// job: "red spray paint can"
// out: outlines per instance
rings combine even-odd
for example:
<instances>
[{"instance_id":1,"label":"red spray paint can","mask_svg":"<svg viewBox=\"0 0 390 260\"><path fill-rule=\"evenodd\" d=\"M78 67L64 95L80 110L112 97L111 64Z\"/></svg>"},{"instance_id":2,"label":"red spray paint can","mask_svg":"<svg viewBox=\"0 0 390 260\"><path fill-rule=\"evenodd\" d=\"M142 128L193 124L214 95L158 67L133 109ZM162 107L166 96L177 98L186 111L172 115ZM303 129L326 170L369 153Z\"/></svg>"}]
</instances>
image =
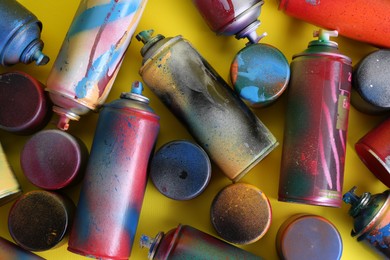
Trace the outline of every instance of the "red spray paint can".
<instances>
[{"instance_id":1,"label":"red spray paint can","mask_svg":"<svg viewBox=\"0 0 390 260\"><path fill-rule=\"evenodd\" d=\"M326 29L337 30L339 34L359 41L370 43L377 46L386 47L390 47L390 18L389 14L390 6L390 1L384 0L346 0L342 1L326 0L279 0L279 9L291 16L308 22Z\"/></svg>"},{"instance_id":2,"label":"red spray paint can","mask_svg":"<svg viewBox=\"0 0 390 260\"><path fill-rule=\"evenodd\" d=\"M349 107L350 107L351 77L352 68L351 59L339 52L337 43L329 40L330 33L336 36L337 32L320 31L318 40L311 41L307 50L294 56L291 65L291 76L289 88L284 139L279 186L279 200L325 206L340 207L341 201L343 182Z\"/></svg>"},{"instance_id":3,"label":"red spray paint can","mask_svg":"<svg viewBox=\"0 0 390 260\"><path fill-rule=\"evenodd\" d=\"M80 196L74 223L70 234L68 250L75 253L91 257L109 259L126 259L130 256L144 195L147 179L147 169L149 158L155 144L159 129L159 118L148 105L149 100L141 94L142 84L134 84L131 93L122 93L121 98L103 106L100 112L95 134Z\"/></svg>"}]
</instances>

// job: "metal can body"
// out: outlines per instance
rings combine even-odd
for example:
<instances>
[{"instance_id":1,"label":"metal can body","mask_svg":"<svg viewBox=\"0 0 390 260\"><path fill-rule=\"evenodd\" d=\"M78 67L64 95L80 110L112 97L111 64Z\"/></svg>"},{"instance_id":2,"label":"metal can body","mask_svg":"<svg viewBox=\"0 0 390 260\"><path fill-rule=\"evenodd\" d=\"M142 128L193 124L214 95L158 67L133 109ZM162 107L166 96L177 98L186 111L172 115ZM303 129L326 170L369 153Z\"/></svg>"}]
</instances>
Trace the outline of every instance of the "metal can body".
<instances>
[{"instance_id":1,"label":"metal can body","mask_svg":"<svg viewBox=\"0 0 390 260\"><path fill-rule=\"evenodd\" d=\"M159 131L159 117L151 111L145 110L142 106L136 107L137 102L121 98L104 106L100 113L80 196L74 224L71 231L68 250L72 252L91 257L113 259L129 259L142 204L147 180L147 165Z\"/></svg>"},{"instance_id":2,"label":"metal can body","mask_svg":"<svg viewBox=\"0 0 390 260\"><path fill-rule=\"evenodd\" d=\"M192 227L187 225L179 225L178 227L169 231L165 234L161 231L152 242L152 244L146 245L150 247L149 256L149 260L159 260L192 259L243 259L248 260L255 259L260 260L262 258L253 254L210 235ZM141 236L141 246L145 246L145 239L147 244L150 240L147 236Z\"/></svg>"},{"instance_id":3,"label":"metal can body","mask_svg":"<svg viewBox=\"0 0 390 260\"><path fill-rule=\"evenodd\" d=\"M46 90L50 92L50 97L55 105L54 111L60 115L59 129L67 130L69 120L78 120L80 116L98 108L106 100L118 72L131 39L140 19L147 1L143 0L122 0L118 1L110 0L103 1L95 0L83 0L81 2L52 69L48 77Z\"/></svg>"},{"instance_id":4,"label":"metal can body","mask_svg":"<svg viewBox=\"0 0 390 260\"><path fill-rule=\"evenodd\" d=\"M291 75L286 113L286 118L279 187L279 200L284 201L336 207L341 207L341 201L343 182L349 107L350 107L351 75L352 68L350 59L336 51L338 47L326 46L319 41L312 41L306 51L294 56L291 65ZM327 42L331 45L337 43Z\"/></svg>"},{"instance_id":5,"label":"metal can body","mask_svg":"<svg viewBox=\"0 0 390 260\"><path fill-rule=\"evenodd\" d=\"M377 0L347 0L343 1L325 0L279 0L279 9L284 11L287 14L293 17L304 20L315 25L332 30L337 30L339 34L359 41L370 43L377 46L386 47L390 47L390 17L387 12L390 8L390 2L385 0L375 1Z\"/></svg>"},{"instance_id":6,"label":"metal can body","mask_svg":"<svg viewBox=\"0 0 390 260\"><path fill-rule=\"evenodd\" d=\"M180 36L172 38L166 38L157 34L150 42L158 41L150 49L147 42L143 49L144 63L140 70L140 74L147 85L185 126L199 144L230 180L237 181L276 147L278 143L273 135L234 92L228 85L188 42Z\"/></svg>"},{"instance_id":7,"label":"metal can body","mask_svg":"<svg viewBox=\"0 0 390 260\"><path fill-rule=\"evenodd\" d=\"M22 191L18 182L9 164L5 155L2 147L0 142L0 181L1 179L0 186L0 206L5 204L13 199L14 199L20 195L21 195Z\"/></svg>"},{"instance_id":8,"label":"metal can body","mask_svg":"<svg viewBox=\"0 0 390 260\"><path fill-rule=\"evenodd\" d=\"M35 60L38 65L45 65L50 59L42 53L43 43L40 37L42 27L42 23L37 18L37 17L15 0L2 0L0 3L0 16L2 17L2 21L0 25L0 64L6 66L14 65L20 62L27 64Z\"/></svg>"},{"instance_id":9,"label":"metal can body","mask_svg":"<svg viewBox=\"0 0 390 260\"><path fill-rule=\"evenodd\" d=\"M390 232L389 234L390 226L390 190L387 190L382 193L372 195L368 192L364 193L359 197L354 194L356 187L354 187L342 197L345 202L351 204L351 207L348 214L354 218L354 222L353 229L350 236L357 237L357 241L364 241L380 253L386 256L386 259L390 258Z\"/></svg>"},{"instance_id":10,"label":"metal can body","mask_svg":"<svg viewBox=\"0 0 390 260\"><path fill-rule=\"evenodd\" d=\"M210 29L218 34L230 36L236 34L239 39L240 37L240 32L248 30L252 32L254 30L259 26L260 22L257 20L261 10L261 6L264 4L264 0L251 0L247 1L237 0L192 0L192 1L210 28Z\"/></svg>"},{"instance_id":11,"label":"metal can body","mask_svg":"<svg viewBox=\"0 0 390 260\"><path fill-rule=\"evenodd\" d=\"M31 260L44 260L44 258L40 257L37 255L24 249L13 243L1 237L0 238L0 255L2 259L6 259Z\"/></svg>"},{"instance_id":12,"label":"metal can body","mask_svg":"<svg viewBox=\"0 0 390 260\"><path fill-rule=\"evenodd\" d=\"M388 187L390 188L390 124L390 117L369 132L358 141L355 145L355 149L358 155L362 161L378 179Z\"/></svg>"}]
</instances>

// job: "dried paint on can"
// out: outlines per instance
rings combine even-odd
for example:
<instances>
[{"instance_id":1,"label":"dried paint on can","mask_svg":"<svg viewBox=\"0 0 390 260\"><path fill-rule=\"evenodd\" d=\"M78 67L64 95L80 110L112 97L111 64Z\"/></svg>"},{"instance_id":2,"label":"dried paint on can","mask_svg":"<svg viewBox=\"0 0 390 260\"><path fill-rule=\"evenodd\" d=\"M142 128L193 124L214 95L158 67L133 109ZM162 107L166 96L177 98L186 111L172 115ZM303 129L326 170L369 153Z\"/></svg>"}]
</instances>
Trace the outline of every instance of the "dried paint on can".
<instances>
[{"instance_id":1,"label":"dried paint on can","mask_svg":"<svg viewBox=\"0 0 390 260\"><path fill-rule=\"evenodd\" d=\"M42 251L51 249L64 243L64 239L67 234L71 224L75 207L74 203L64 195L52 192L40 190L35 190L25 194L14 203L10 210L8 218L8 225L9 231L14 241L23 248L30 251Z\"/></svg>"},{"instance_id":2,"label":"dried paint on can","mask_svg":"<svg viewBox=\"0 0 390 260\"><path fill-rule=\"evenodd\" d=\"M20 158L21 167L28 180L36 186L43 189L52 190L62 189L70 185L73 185L81 181L87 162L88 154L88 150L84 143L79 139L65 132L54 129L49 130L44 130L37 133L30 138L23 147Z\"/></svg>"},{"instance_id":3,"label":"dried paint on can","mask_svg":"<svg viewBox=\"0 0 390 260\"><path fill-rule=\"evenodd\" d=\"M208 156L204 150L198 145L189 141L183 140L176 140L167 143L160 148L154 155L151 162L149 175L153 183L160 193L172 199L179 200L189 200L200 195L208 185L211 175L211 163Z\"/></svg>"},{"instance_id":4,"label":"dried paint on can","mask_svg":"<svg viewBox=\"0 0 390 260\"><path fill-rule=\"evenodd\" d=\"M237 244L249 244L257 241L266 234L271 224L272 215L270 202L265 194L259 189L253 185L242 183L235 183L223 188L215 197L211 206L211 221L218 234L224 239L229 242Z\"/></svg>"},{"instance_id":5,"label":"dried paint on can","mask_svg":"<svg viewBox=\"0 0 390 260\"><path fill-rule=\"evenodd\" d=\"M52 114L51 111L51 102L44 90L44 85L31 76L23 72L17 71L0 74L0 102L1 106L0 113L0 129L17 134L26 135L34 133L46 126Z\"/></svg>"}]
</instances>

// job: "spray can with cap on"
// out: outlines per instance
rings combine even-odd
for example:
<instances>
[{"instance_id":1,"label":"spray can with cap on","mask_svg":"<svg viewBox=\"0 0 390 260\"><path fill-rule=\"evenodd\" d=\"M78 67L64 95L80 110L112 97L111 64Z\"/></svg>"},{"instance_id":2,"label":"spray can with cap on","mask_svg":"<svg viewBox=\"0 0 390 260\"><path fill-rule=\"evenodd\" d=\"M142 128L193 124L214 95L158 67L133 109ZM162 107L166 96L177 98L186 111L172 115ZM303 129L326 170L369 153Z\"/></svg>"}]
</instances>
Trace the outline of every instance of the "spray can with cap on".
<instances>
[{"instance_id":1,"label":"spray can with cap on","mask_svg":"<svg viewBox=\"0 0 390 260\"><path fill-rule=\"evenodd\" d=\"M59 120L57 127L62 130L68 130L70 120L79 120L80 116L92 111L97 111L107 98L123 60L126 51L148 0L108 0L104 1L98 0L82 0L75 15L47 81L46 88L54 104L53 111L59 115Z\"/></svg>"},{"instance_id":2,"label":"spray can with cap on","mask_svg":"<svg viewBox=\"0 0 390 260\"><path fill-rule=\"evenodd\" d=\"M43 46L43 42L40 38L40 34L42 29L42 24L35 15L15 0L2 0L0 3L0 16L2 17L2 21L0 24L0 64L4 66L10 66L19 63L23 63L27 64L35 61L37 65L44 65L48 63L49 59L46 55L42 53Z\"/></svg>"},{"instance_id":3,"label":"spray can with cap on","mask_svg":"<svg viewBox=\"0 0 390 260\"><path fill-rule=\"evenodd\" d=\"M159 132L159 118L148 105L149 99L142 95L142 83L134 82L131 92L122 93L121 98L104 105L100 112L82 187L75 218L68 244L68 250L75 253L96 258L129 259L141 209L147 181L147 166Z\"/></svg>"},{"instance_id":4,"label":"spray can with cap on","mask_svg":"<svg viewBox=\"0 0 390 260\"><path fill-rule=\"evenodd\" d=\"M311 41L305 51L294 56L291 65L292 72L290 81L286 113L286 119L279 186L279 200L283 201L335 207L341 207L347 132L349 107L350 107L351 77L352 68L351 59L339 52L337 43L329 40L329 36L337 36L337 31L329 31L321 30L313 34L320 39Z\"/></svg>"},{"instance_id":5,"label":"spray can with cap on","mask_svg":"<svg viewBox=\"0 0 390 260\"><path fill-rule=\"evenodd\" d=\"M232 89L188 41L179 36L166 38L161 35L152 36L152 31L143 31L136 36L145 44L141 51L143 58L143 64L139 72L145 82L148 86L186 127L198 143L229 179L236 182L242 177L276 147L278 143L274 136L235 93Z\"/></svg>"},{"instance_id":6,"label":"spray can with cap on","mask_svg":"<svg viewBox=\"0 0 390 260\"><path fill-rule=\"evenodd\" d=\"M266 34L258 35L256 31L260 24L258 17L260 14L262 5L264 4L264 0L252 0L248 1L234 0L191 0L194 4L212 31L220 35L230 36L235 34L237 39L246 38L250 41L236 54L232 62L230 70L230 78L235 90L244 102L250 106L255 108L268 106L276 101L283 93L286 89L288 85L290 74L290 68L287 60L281 51L269 44L259 42Z\"/></svg>"}]
</instances>

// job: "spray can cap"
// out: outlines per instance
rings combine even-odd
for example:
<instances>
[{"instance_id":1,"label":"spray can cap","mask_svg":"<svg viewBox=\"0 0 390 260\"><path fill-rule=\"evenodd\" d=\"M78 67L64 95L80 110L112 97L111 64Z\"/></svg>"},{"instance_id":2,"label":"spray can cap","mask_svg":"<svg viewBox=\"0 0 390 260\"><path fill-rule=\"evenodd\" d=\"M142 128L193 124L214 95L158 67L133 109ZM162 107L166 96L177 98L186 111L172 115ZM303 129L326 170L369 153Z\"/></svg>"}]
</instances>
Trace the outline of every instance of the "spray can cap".
<instances>
[{"instance_id":1,"label":"spray can cap","mask_svg":"<svg viewBox=\"0 0 390 260\"><path fill-rule=\"evenodd\" d=\"M309 45L309 47L317 45L326 46L337 48L338 48L338 44L335 42L330 40L330 37L337 37L338 35L338 31L334 30L332 31L321 29L317 30L316 29L313 33L313 37L318 37L318 39L310 42Z\"/></svg>"},{"instance_id":2,"label":"spray can cap","mask_svg":"<svg viewBox=\"0 0 390 260\"><path fill-rule=\"evenodd\" d=\"M148 248L149 250L148 255L148 259L153 259L156 253L158 246L162 239L164 235L164 233L163 232L159 232L154 239L145 235L141 235L140 241L140 247L143 248Z\"/></svg>"},{"instance_id":3,"label":"spray can cap","mask_svg":"<svg viewBox=\"0 0 390 260\"><path fill-rule=\"evenodd\" d=\"M143 88L143 84L141 82L137 81L136 81L132 83L132 86L130 92L122 92L120 96L120 98L125 99L129 99L139 101L147 104L149 103L149 99L146 97L142 95Z\"/></svg>"},{"instance_id":4,"label":"spray can cap","mask_svg":"<svg viewBox=\"0 0 390 260\"><path fill-rule=\"evenodd\" d=\"M351 204L351 207L349 211L349 215L353 217L355 217L366 207L370 200L371 196L371 194L367 192L363 193L361 197L359 197L355 194L355 190L358 188L355 186L349 191L343 195L343 201L348 204Z\"/></svg>"},{"instance_id":5,"label":"spray can cap","mask_svg":"<svg viewBox=\"0 0 390 260\"><path fill-rule=\"evenodd\" d=\"M165 38L163 35L159 34L155 36L152 36L154 32L155 31L151 29L149 30L145 30L136 35L136 39L141 42L145 44L144 45L141 50L141 53L142 57L145 57L146 52L156 43Z\"/></svg>"}]
</instances>

